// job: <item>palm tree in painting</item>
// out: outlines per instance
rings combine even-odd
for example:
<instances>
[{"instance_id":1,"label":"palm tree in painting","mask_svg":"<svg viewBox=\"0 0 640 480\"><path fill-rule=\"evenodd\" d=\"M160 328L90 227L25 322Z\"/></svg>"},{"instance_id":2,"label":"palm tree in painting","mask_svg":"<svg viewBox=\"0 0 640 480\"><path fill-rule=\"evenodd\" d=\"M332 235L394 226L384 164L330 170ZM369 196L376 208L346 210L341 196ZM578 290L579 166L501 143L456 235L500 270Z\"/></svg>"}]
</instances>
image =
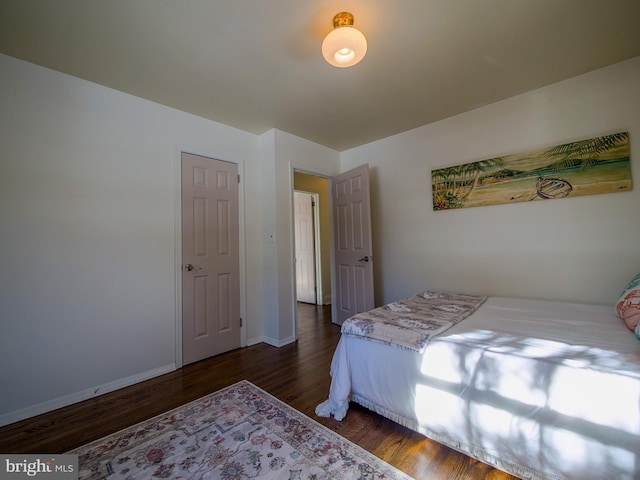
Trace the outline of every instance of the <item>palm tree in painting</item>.
<instances>
[{"instance_id":1,"label":"palm tree in painting","mask_svg":"<svg viewBox=\"0 0 640 480\"><path fill-rule=\"evenodd\" d=\"M460 166L455 166L432 171L433 206L434 210L441 210L451 208L457 208L461 206L456 194L458 187L458 178Z\"/></svg>"},{"instance_id":2,"label":"palm tree in painting","mask_svg":"<svg viewBox=\"0 0 640 480\"><path fill-rule=\"evenodd\" d=\"M465 166L466 174L472 176L470 187L467 192L462 198L464 200L469 199L478 185L481 174L495 167L502 166L504 162L504 157L496 157L494 158L485 160L467 164Z\"/></svg>"},{"instance_id":3,"label":"palm tree in painting","mask_svg":"<svg viewBox=\"0 0 640 480\"><path fill-rule=\"evenodd\" d=\"M543 156L561 159L552 165L553 171L564 171L573 167L580 166L585 169L598 163L603 154L609 152L619 145L628 142L628 132L614 134L560 145L543 152ZM574 190L570 182L563 178L556 178L544 176L539 176L536 186L536 195L542 199L567 197Z\"/></svg>"},{"instance_id":4,"label":"palm tree in painting","mask_svg":"<svg viewBox=\"0 0 640 480\"><path fill-rule=\"evenodd\" d=\"M458 208L463 206L464 201L468 199L478 186L481 174L495 167L503 165L504 157L496 157L496 158L440 169L432 172L434 209L438 210L450 208Z\"/></svg>"},{"instance_id":5,"label":"palm tree in painting","mask_svg":"<svg viewBox=\"0 0 640 480\"><path fill-rule=\"evenodd\" d=\"M628 131L614 134L566 144L555 147L545 152L544 156L554 157L558 156L563 159L556 164L556 169L561 170L570 168L580 164L587 167L596 163L601 155L621 144L628 142Z\"/></svg>"}]
</instances>

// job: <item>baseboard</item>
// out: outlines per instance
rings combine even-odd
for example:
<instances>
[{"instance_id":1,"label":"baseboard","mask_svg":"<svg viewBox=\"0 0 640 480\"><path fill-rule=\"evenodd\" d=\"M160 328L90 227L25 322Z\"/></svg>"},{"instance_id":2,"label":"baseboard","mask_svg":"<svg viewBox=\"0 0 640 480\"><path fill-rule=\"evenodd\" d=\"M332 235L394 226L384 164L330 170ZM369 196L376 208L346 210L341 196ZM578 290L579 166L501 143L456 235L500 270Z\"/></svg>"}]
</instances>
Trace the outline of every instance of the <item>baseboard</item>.
<instances>
[{"instance_id":1,"label":"baseboard","mask_svg":"<svg viewBox=\"0 0 640 480\"><path fill-rule=\"evenodd\" d=\"M247 340L247 346L251 346L260 343L266 343L277 348L287 345L296 341L295 337L289 337L285 339L281 340L270 337L263 336Z\"/></svg>"},{"instance_id":2,"label":"baseboard","mask_svg":"<svg viewBox=\"0 0 640 480\"><path fill-rule=\"evenodd\" d=\"M255 338L247 339L246 344L248 346L252 346L261 343L263 343L263 338L261 337L257 337Z\"/></svg>"},{"instance_id":3,"label":"baseboard","mask_svg":"<svg viewBox=\"0 0 640 480\"><path fill-rule=\"evenodd\" d=\"M279 347L281 347L295 342L296 340L296 338L292 336L281 340L280 340L276 346Z\"/></svg>"},{"instance_id":4,"label":"baseboard","mask_svg":"<svg viewBox=\"0 0 640 480\"><path fill-rule=\"evenodd\" d=\"M111 382L93 387L45 402L15 411L0 415L0 427L13 423L61 408L138 383L170 372L176 370L175 364L170 364L164 366Z\"/></svg>"}]
</instances>

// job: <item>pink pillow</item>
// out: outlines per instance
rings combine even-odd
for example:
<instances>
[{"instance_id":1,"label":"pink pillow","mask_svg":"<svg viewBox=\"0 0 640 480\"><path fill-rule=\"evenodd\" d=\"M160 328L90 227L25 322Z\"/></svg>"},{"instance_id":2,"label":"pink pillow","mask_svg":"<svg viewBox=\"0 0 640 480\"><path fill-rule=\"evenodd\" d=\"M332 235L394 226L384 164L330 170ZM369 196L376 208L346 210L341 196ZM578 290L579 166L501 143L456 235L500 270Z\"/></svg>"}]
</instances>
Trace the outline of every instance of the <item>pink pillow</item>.
<instances>
[{"instance_id":1,"label":"pink pillow","mask_svg":"<svg viewBox=\"0 0 640 480\"><path fill-rule=\"evenodd\" d=\"M630 330L634 331L640 322L640 274L637 274L626 287L620 297L616 305L616 313L625 323Z\"/></svg>"}]
</instances>

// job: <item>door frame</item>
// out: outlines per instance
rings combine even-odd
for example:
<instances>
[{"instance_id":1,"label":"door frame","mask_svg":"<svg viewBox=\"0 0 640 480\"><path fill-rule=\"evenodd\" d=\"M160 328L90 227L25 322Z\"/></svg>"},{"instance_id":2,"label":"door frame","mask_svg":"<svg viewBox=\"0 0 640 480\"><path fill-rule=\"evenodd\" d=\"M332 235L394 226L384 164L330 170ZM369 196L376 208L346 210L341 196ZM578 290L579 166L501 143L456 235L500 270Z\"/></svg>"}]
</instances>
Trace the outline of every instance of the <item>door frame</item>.
<instances>
[{"instance_id":1,"label":"door frame","mask_svg":"<svg viewBox=\"0 0 640 480\"><path fill-rule=\"evenodd\" d=\"M338 174L327 171L323 171L314 167L306 166L298 163L288 162L289 176L289 203L291 228L290 229L292 246L291 249L291 277L293 292L291 310L292 308L293 332L293 339L298 340L298 318L296 305L297 303L296 286L295 243L294 218L294 202L293 198L295 189L294 172L297 172L319 177L329 180L329 189L331 178ZM332 294L334 289L334 282L333 267L334 259L333 232L333 214L332 210L333 204L331 195L329 195L329 204L330 252L330 287ZM323 299L318 303L322 305ZM332 323L334 320L332 310Z\"/></svg>"},{"instance_id":2,"label":"door frame","mask_svg":"<svg viewBox=\"0 0 640 480\"><path fill-rule=\"evenodd\" d=\"M294 192L302 193L310 196L315 205L313 209L313 225L314 247L315 287L316 288L315 299L316 305L322 305L323 292L322 285L321 253L320 244L321 240L319 218L319 194L314 192L310 192L298 189L296 189L294 184ZM297 301L297 291L295 291L295 297ZM296 280L296 290L297 290L297 284ZM294 229L294 236L295 234L295 227Z\"/></svg>"},{"instance_id":3,"label":"door frame","mask_svg":"<svg viewBox=\"0 0 640 480\"><path fill-rule=\"evenodd\" d=\"M183 365L182 352L182 270L182 196L181 171L182 153L197 155L236 164L241 181L238 186L238 205L239 225L244 225L245 212L244 197L244 164L241 160L237 161L215 152L179 145L174 152L174 278L175 318L175 367L180 369ZM246 347L246 310L245 267L246 263L245 252L245 233L243 228L239 228L239 270L240 292L240 315L243 320L240 330L240 347Z\"/></svg>"}]
</instances>

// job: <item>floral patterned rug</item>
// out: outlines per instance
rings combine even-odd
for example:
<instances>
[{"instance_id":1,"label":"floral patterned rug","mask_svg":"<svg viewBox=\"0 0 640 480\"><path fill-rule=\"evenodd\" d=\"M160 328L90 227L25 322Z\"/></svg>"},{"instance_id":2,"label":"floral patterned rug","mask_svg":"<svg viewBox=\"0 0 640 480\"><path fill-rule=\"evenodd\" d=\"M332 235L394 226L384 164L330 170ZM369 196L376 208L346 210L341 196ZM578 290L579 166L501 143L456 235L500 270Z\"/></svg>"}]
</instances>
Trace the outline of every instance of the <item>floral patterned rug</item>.
<instances>
[{"instance_id":1,"label":"floral patterned rug","mask_svg":"<svg viewBox=\"0 0 640 480\"><path fill-rule=\"evenodd\" d=\"M327 428L284 403L247 381L242 381L231 386L67 453L79 455L79 479L210 479L233 480L258 479L289 479L312 480L328 479L391 480L408 480L408 476Z\"/></svg>"}]
</instances>

